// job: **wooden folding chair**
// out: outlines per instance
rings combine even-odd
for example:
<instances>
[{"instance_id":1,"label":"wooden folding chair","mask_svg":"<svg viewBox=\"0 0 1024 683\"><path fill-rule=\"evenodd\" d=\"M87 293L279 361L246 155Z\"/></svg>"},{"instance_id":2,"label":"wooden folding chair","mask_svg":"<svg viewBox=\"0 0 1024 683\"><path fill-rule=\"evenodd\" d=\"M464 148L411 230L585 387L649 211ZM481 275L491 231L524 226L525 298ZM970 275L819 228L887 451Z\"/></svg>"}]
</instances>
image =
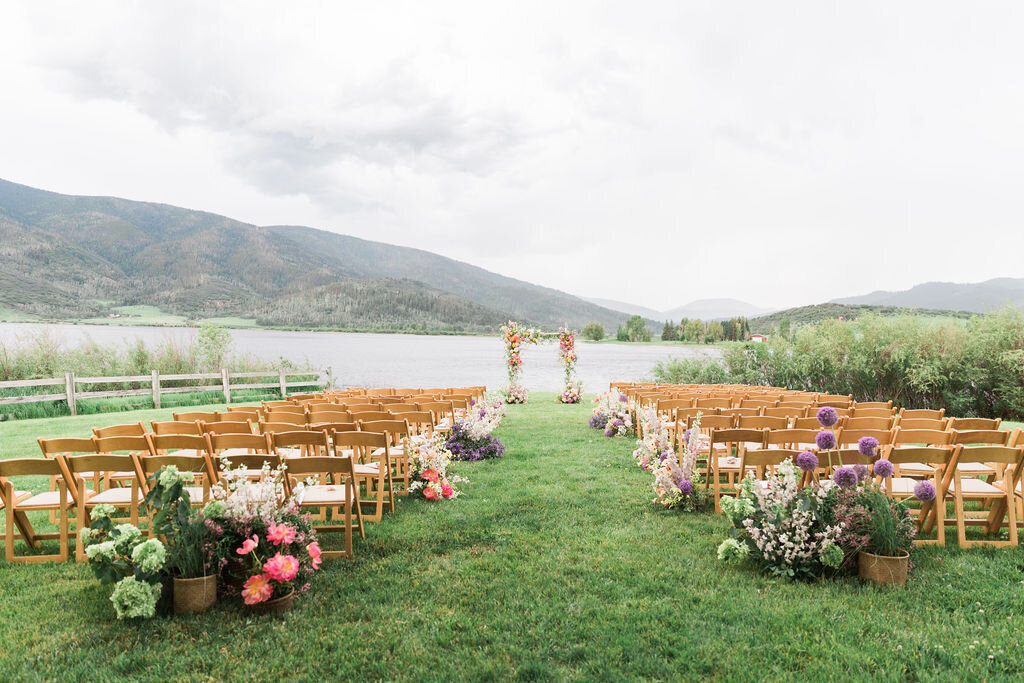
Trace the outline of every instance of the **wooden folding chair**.
<instances>
[{"instance_id":1,"label":"wooden folding chair","mask_svg":"<svg viewBox=\"0 0 1024 683\"><path fill-rule=\"evenodd\" d=\"M944 419L918 418L907 418L899 417L895 424L904 430L933 430L944 431L948 429L948 420Z\"/></svg>"},{"instance_id":2,"label":"wooden folding chair","mask_svg":"<svg viewBox=\"0 0 1024 683\"><path fill-rule=\"evenodd\" d=\"M789 419L785 417L759 416L754 416L750 417L740 417L736 426L741 429L756 429L760 430L767 429L787 429L789 424Z\"/></svg>"},{"instance_id":3,"label":"wooden folding chair","mask_svg":"<svg viewBox=\"0 0 1024 683\"><path fill-rule=\"evenodd\" d=\"M212 457L231 457L256 453L271 454L269 435L263 434L259 435L251 434L207 434L207 451Z\"/></svg>"},{"instance_id":4,"label":"wooden folding chair","mask_svg":"<svg viewBox=\"0 0 1024 683\"><path fill-rule=\"evenodd\" d=\"M174 421L181 422L204 422L211 423L220 421L220 412L212 411L214 412L194 412L172 413Z\"/></svg>"},{"instance_id":5,"label":"wooden folding chair","mask_svg":"<svg viewBox=\"0 0 1024 683\"><path fill-rule=\"evenodd\" d=\"M93 426L92 431L94 436L100 438L120 436L144 436L147 432L144 423L140 421L135 423L116 425L101 428Z\"/></svg>"},{"instance_id":6,"label":"wooden folding chair","mask_svg":"<svg viewBox=\"0 0 1024 683\"><path fill-rule=\"evenodd\" d=\"M218 434L253 434L253 424L249 421L219 421L211 423L200 422L200 426L203 433Z\"/></svg>"},{"instance_id":7,"label":"wooden folding chair","mask_svg":"<svg viewBox=\"0 0 1024 683\"><path fill-rule=\"evenodd\" d=\"M305 476L322 478L322 483L304 485L300 508L333 509L333 524L315 525L317 533L343 532L345 536L345 551L322 551L325 558L346 557L351 559L353 555L353 533L357 528L361 537L365 537L360 507L358 488L355 484L354 457L334 454L330 456L312 456L294 460L289 463L289 476L301 479ZM344 509L343 521L338 519L338 509Z\"/></svg>"},{"instance_id":8,"label":"wooden folding chair","mask_svg":"<svg viewBox=\"0 0 1024 683\"><path fill-rule=\"evenodd\" d=\"M329 454L330 443L327 430L303 430L301 431L273 432L269 435L272 452L289 461L297 457L304 457L325 455Z\"/></svg>"},{"instance_id":9,"label":"wooden folding chair","mask_svg":"<svg viewBox=\"0 0 1024 683\"><path fill-rule=\"evenodd\" d=\"M765 442L765 449L796 450L798 453L808 449L817 450L816 437L820 430L810 429L783 429L781 430L769 430Z\"/></svg>"},{"instance_id":10,"label":"wooden folding chair","mask_svg":"<svg viewBox=\"0 0 1024 683\"><path fill-rule=\"evenodd\" d=\"M868 417L854 416L846 419L842 424L844 429L861 430L881 430L890 431L895 426L893 417Z\"/></svg>"},{"instance_id":11,"label":"wooden folding chair","mask_svg":"<svg viewBox=\"0 0 1024 683\"><path fill-rule=\"evenodd\" d=\"M390 465L389 446L389 437L386 433L361 432L335 432L331 434L334 452L339 455L354 457L353 467L357 487L362 485L366 486L366 496L360 498L360 505L372 507L373 512L369 515L362 515L365 521L381 521L386 503L390 512L394 512L395 497ZM384 454L377 456L372 455L382 449Z\"/></svg>"},{"instance_id":12,"label":"wooden folding chair","mask_svg":"<svg viewBox=\"0 0 1024 683\"><path fill-rule=\"evenodd\" d=\"M63 469L62 457L73 455L96 454L96 444L92 438L81 438L71 437L49 439L39 438L37 441L45 458L59 461ZM82 476L92 483L93 490L98 490L98 483L99 477L98 473L83 473ZM68 484L66 477L64 480L73 505L78 504L77 490ZM50 479L50 491L57 491L61 477L52 475ZM55 514L51 514L50 522L57 522Z\"/></svg>"},{"instance_id":13,"label":"wooden folding chair","mask_svg":"<svg viewBox=\"0 0 1024 683\"><path fill-rule=\"evenodd\" d=\"M959 546L965 548L979 545L1002 546L1018 546L1016 508L1014 497L1016 488L1021 479L1021 471L1024 464L1024 447L988 446L980 446L971 448L958 448L951 463L953 496L956 515ZM1003 479L998 486L980 479L962 476L958 470L961 463L1003 464ZM982 526L988 535L997 534L1003 525L1004 517L1007 521L1009 541L996 540L988 541L980 540L968 541L966 537L966 525ZM982 502L989 500L995 501L990 510L976 513L965 512L964 502L970 500Z\"/></svg>"},{"instance_id":14,"label":"wooden folding chair","mask_svg":"<svg viewBox=\"0 0 1024 683\"><path fill-rule=\"evenodd\" d=\"M948 484L947 474L950 461L956 449L941 447L905 447L890 450L886 457L896 466L897 472L903 467L919 467L925 464L931 472L927 480L931 482L936 492L934 501L923 502L918 513L917 526L918 532L930 530L937 518L941 520L937 528L937 538L933 540L915 539L914 545L945 545L945 489ZM923 479L897 476L893 476L883 480L883 488L892 499L908 501L914 498L914 487L920 483Z\"/></svg>"},{"instance_id":15,"label":"wooden folding chair","mask_svg":"<svg viewBox=\"0 0 1024 683\"><path fill-rule=\"evenodd\" d=\"M710 434L710 451L709 456L710 474L705 486L710 485L714 491L716 513L721 511L720 500L722 495L737 495L738 485L744 471L741 466L743 452L752 445L756 451L764 448L767 430L728 428L726 429L713 429ZM721 480L722 475L726 476L724 493Z\"/></svg>"},{"instance_id":16,"label":"wooden folding chair","mask_svg":"<svg viewBox=\"0 0 1024 683\"><path fill-rule=\"evenodd\" d=\"M202 429L199 422L194 421L190 422L182 421L151 421L152 434L174 434L197 435L202 435Z\"/></svg>"},{"instance_id":17,"label":"wooden folding chair","mask_svg":"<svg viewBox=\"0 0 1024 683\"><path fill-rule=\"evenodd\" d=\"M58 458L20 458L0 460L0 507L4 508L6 521L4 538L6 562L11 563L34 563L48 561L65 562L68 558L68 523L69 509L72 505L65 485L62 459ZM33 494L29 491L15 489L12 479L23 476L46 476L57 481L56 490ZM60 551L56 554L17 556L14 544L16 538L21 538L30 548L39 548L39 540L58 539ZM26 513L44 511L56 513L59 531L55 533L38 533L33 528Z\"/></svg>"},{"instance_id":18,"label":"wooden folding chair","mask_svg":"<svg viewBox=\"0 0 1024 683\"><path fill-rule=\"evenodd\" d=\"M290 411L284 410L273 410L265 413L265 421L270 422L279 422L290 423L296 425L304 426L309 422L305 412Z\"/></svg>"},{"instance_id":19,"label":"wooden folding chair","mask_svg":"<svg viewBox=\"0 0 1024 683\"><path fill-rule=\"evenodd\" d=\"M434 418L434 430L443 433L450 432L455 418L453 405L448 401L431 401L431 402L416 403L418 412L428 411L431 412ZM374 419L389 419L385 417L377 418L363 417L367 420Z\"/></svg>"},{"instance_id":20,"label":"wooden folding chair","mask_svg":"<svg viewBox=\"0 0 1024 683\"><path fill-rule=\"evenodd\" d=\"M77 491L76 520L76 528L80 530L89 526L90 510L99 504L107 504L128 512L131 524L138 526L141 485L138 477L139 467L136 452L126 455L105 454L68 456L62 459L66 465L65 476L70 477L68 485ZM92 490L86 489L86 479L82 476L87 473L99 474L98 483L99 488ZM76 561L83 562L86 558L82 544L77 543L75 553ZM126 473L130 473L130 482L128 486L112 486L108 483L116 478L124 483ZM110 437L96 441L110 441L129 437ZM124 450L119 447L112 450Z\"/></svg>"},{"instance_id":21,"label":"wooden folding chair","mask_svg":"<svg viewBox=\"0 0 1024 683\"><path fill-rule=\"evenodd\" d=\"M901 409L899 415L901 419L929 419L940 420L944 418L945 414L945 408L937 410L931 409Z\"/></svg>"},{"instance_id":22,"label":"wooden folding chair","mask_svg":"<svg viewBox=\"0 0 1024 683\"><path fill-rule=\"evenodd\" d=\"M434 424L433 414L428 411L419 411L415 412L400 413L402 419L404 419L409 426L411 434L415 435L422 434L430 434L433 432Z\"/></svg>"},{"instance_id":23,"label":"wooden folding chair","mask_svg":"<svg viewBox=\"0 0 1024 683\"><path fill-rule=\"evenodd\" d=\"M950 418L949 428L955 431L974 430L995 430L1000 429L1002 418L989 419L983 418Z\"/></svg>"},{"instance_id":24,"label":"wooden folding chair","mask_svg":"<svg viewBox=\"0 0 1024 683\"><path fill-rule=\"evenodd\" d=\"M409 461L404 449L404 440L412 434L411 429L407 421L403 419L391 419L360 422L359 427L360 431L382 433L388 435L390 459L391 476L393 482L397 482L396 495L407 495L410 481ZM386 449L380 449L371 454L375 457L383 455Z\"/></svg>"},{"instance_id":25,"label":"wooden folding chair","mask_svg":"<svg viewBox=\"0 0 1024 683\"><path fill-rule=\"evenodd\" d=\"M787 460L794 460L801 451L775 448L777 449L744 449L741 457L740 466L741 471L746 473L750 470L754 470L755 478L758 482L763 482L769 472L774 472L777 467Z\"/></svg>"},{"instance_id":26,"label":"wooden folding chair","mask_svg":"<svg viewBox=\"0 0 1024 683\"><path fill-rule=\"evenodd\" d=\"M145 489L150 488L150 477L159 472L163 467L174 466L181 472L190 472L196 475L201 485L197 486L184 486L183 490L188 494L192 506L201 507L210 500L210 488L214 478L211 460L204 451L203 455L160 455L144 457L138 459L141 468L140 475L140 480L145 483ZM206 442L204 437L188 437ZM148 534L153 535L151 526Z\"/></svg>"},{"instance_id":27,"label":"wooden folding chair","mask_svg":"<svg viewBox=\"0 0 1024 683\"><path fill-rule=\"evenodd\" d=\"M216 478L212 469L209 439L204 436L169 434L165 435L150 435L151 451L157 455L141 458L143 465L144 482L148 481L148 475L159 468L151 469L148 462L161 462L167 465L177 464L167 460L153 460L154 457L158 458L167 456L197 458L206 463L206 468L196 468L193 461L183 461L183 465L179 466L179 470L192 472L200 475L197 488L201 489L204 501L208 500L209 486ZM148 490L148 484L144 484L144 488ZM195 492L190 491L190 496Z\"/></svg>"}]
</instances>

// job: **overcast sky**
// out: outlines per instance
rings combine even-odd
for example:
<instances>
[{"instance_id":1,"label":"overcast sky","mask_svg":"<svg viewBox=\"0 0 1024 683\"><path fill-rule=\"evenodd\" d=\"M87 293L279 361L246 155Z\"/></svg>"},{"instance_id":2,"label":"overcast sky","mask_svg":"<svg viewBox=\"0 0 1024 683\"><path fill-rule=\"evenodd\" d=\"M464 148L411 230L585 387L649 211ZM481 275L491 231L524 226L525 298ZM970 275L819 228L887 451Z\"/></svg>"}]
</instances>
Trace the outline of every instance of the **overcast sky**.
<instances>
[{"instance_id":1,"label":"overcast sky","mask_svg":"<svg viewBox=\"0 0 1024 683\"><path fill-rule=\"evenodd\" d=\"M698 298L733 297L764 306L789 306L936 280L975 281L1024 273L1024 3L862 2L566 2L466 3L32 2L0 7L0 178L66 193L113 195L213 211L256 224L299 224L438 252L497 272L581 295L619 299L663 310Z\"/></svg>"}]
</instances>

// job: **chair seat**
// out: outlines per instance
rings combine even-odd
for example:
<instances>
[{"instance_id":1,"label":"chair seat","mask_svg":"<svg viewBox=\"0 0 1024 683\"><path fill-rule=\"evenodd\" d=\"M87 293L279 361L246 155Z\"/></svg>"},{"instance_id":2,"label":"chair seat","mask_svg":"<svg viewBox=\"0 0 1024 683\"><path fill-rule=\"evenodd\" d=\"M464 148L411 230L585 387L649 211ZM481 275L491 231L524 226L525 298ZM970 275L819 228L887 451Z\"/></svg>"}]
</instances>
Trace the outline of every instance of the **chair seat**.
<instances>
[{"instance_id":1,"label":"chair seat","mask_svg":"<svg viewBox=\"0 0 1024 683\"><path fill-rule=\"evenodd\" d=\"M230 448L224 449L217 454L222 457L228 457L240 455L246 455L250 454L249 449L241 448Z\"/></svg>"},{"instance_id":2,"label":"chair seat","mask_svg":"<svg viewBox=\"0 0 1024 683\"><path fill-rule=\"evenodd\" d=\"M33 509L57 509L59 506L59 491L45 491L47 492L38 493L24 500L19 500L16 504L16 509L24 510ZM65 503L70 505L70 495L65 494Z\"/></svg>"},{"instance_id":3,"label":"chair seat","mask_svg":"<svg viewBox=\"0 0 1024 683\"><path fill-rule=\"evenodd\" d=\"M902 497L912 496L914 487L922 480L906 477L892 477L889 482L890 489L893 496Z\"/></svg>"},{"instance_id":4,"label":"chair seat","mask_svg":"<svg viewBox=\"0 0 1024 683\"><path fill-rule=\"evenodd\" d=\"M984 475L992 475L996 474L996 470L989 465L984 463L970 462L966 462L964 463L958 463L957 470L960 474L973 475L971 476Z\"/></svg>"},{"instance_id":5,"label":"chair seat","mask_svg":"<svg viewBox=\"0 0 1024 683\"><path fill-rule=\"evenodd\" d=\"M1000 496L1004 495L1004 491L994 485L980 479L970 478L965 477L960 479L960 487L963 495L974 497L977 496ZM951 485L949 493L953 494L953 488Z\"/></svg>"},{"instance_id":6,"label":"chair seat","mask_svg":"<svg viewBox=\"0 0 1024 683\"><path fill-rule=\"evenodd\" d=\"M391 456L404 455L404 446L393 446L389 448ZM373 456L379 456L384 454L384 448L377 448L370 454Z\"/></svg>"},{"instance_id":7,"label":"chair seat","mask_svg":"<svg viewBox=\"0 0 1024 683\"><path fill-rule=\"evenodd\" d=\"M718 457L718 467L719 471L739 471L741 459L739 457L730 456L726 457Z\"/></svg>"},{"instance_id":8,"label":"chair seat","mask_svg":"<svg viewBox=\"0 0 1024 683\"><path fill-rule=\"evenodd\" d=\"M30 497L34 494L28 491L24 491L14 490L14 498L17 508L22 500ZM0 509L4 509L4 504L3 500L0 500Z\"/></svg>"},{"instance_id":9,"label":"chair seat","mask_svg":"<svg viewBox=\"0 0 1024 683\"><path fill-rule=\"evenodd\" d=\"M92 495L87 498L87 503L89 506L100 504L127 505L132 503L132 487L117 487L115 488L110 488ZM138 500L142 500L142 495L140 491L138 495Z\"/></svg>"},{"instance_id":10,"label":"chair seat","mask_svg":"<svg viewBox=\"0 0 1024 683\"><path fill-rule=\"evenodd\" d=\"M347 502L347 497L346 486L342 485L313 485L304 487L302 495L302 505L320 505L343 504Z\"/></svg>"},{"instance_id":11,"label":"chair seat","mask_svg":"<svg viewBox=\"0 0 1024 683\"><path fill-rule=\"evenodd\" d=\"M925 476L929 477L935 472L935 468L933 466L922 463L903 463L899 465L899 470L902 475L908 475Z\"/></svg>"},{"instance_id":12,"label":"chair seat","mask_svg":"<svg viewBox=\"0 0 1024 683\"><path fill-rule=\"evenodd\" d=\"M190 499L193 503L201 502L205 502L205 495L204 488L200 486L201 487L183 487L183 490L188 492Z\"/></svg>"},{"instance_id":13,"label":"chair seat","mask_svg":"<svg viewBox=\"0 0 1024 683\"><path fill-rule=\"evenodd\" d=\"M376 476L379 472L379 463L373 463L369 464L353 464L355 475L371 475Z\"/></svg>"}]
</instances>

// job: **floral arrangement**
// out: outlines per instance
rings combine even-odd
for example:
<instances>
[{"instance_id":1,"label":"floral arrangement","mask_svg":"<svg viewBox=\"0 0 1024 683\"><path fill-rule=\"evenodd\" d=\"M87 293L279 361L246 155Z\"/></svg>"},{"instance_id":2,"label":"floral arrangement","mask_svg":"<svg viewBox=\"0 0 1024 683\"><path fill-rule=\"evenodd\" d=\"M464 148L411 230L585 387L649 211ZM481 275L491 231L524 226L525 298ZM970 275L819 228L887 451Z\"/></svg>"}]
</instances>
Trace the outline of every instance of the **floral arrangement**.
<instances>
[{"instance_id":1,"label":"floral arrangement","mask_svg":"<svg viewBox=\"0 0 1024 683\"><path fill-rule=\"evenodd\" d=\"M612 389L596 397L593 402L595 406L589 423L592 428L603 430L607 437L624 436L630 436L633 432L633 426L631 414L631 406L627 396L616 389Z\"/></svg>"},{"instance_id":2,"label":"floral arrangement","mask_svg":"<svg viewBox=\"0 0 1024 683\"><path fill-rule=\"evenodd\" d=\"M156 538L144 539L139 529L131 524L114 524L111 518L116 512L115 506L100 504L91 509L91 525L80 530L79 538L94 574L103 584L115 584L110 599L118 619L133 618L150 618L154 616L163 592L163 584L165 573L166 549L162 542Z\"/></svg>"},{"instance_id":3,"label":"floral arrangement","mask_svg":"<svg viewBox=\"0 0 1024 683\"><path fill-rule=\"evenodd\" d=\"M243 466L233 470L226 461L222 466L220 480L211 490L212 499L203 510L206 525L218 540L220 568L243 582L241 596L246 605L254 605L285 596L293 591L301 593L311 588L308 580L319 568L322 561L320 547L308 513L302 515L299 509L304 485L300 482L295 485L291 496L286 496L284 483L286 464L274 470L266 463L255 480Z\"/></svg>"},{"instance_id":4,"label":"floral arrangement","mask_svg":"<svg viewBox=\"0 0 1024 683\"><path fill-rule=\"evenodd\" d=\"M700 414L698 414L690 430L685 433L683 440L682 464L672 448L660 455L660 466L654 471L655 479L653 486L656 497L653 501L671 509L679 509L691 512L701 510L708 504L710 497L708 489L704 485L706 480L696 470L696 460L703 447L700 431Z\"/></svg>"},{"instance_id":5,"label":"floral arrangement","mask_svg":"<svg viewBox=\"0 0 1024 683\"><path fill-rule=\"evenodd\" d=\"M519 376L522 364L521 351L522 344L537 344L540 338L540 334L538 330L531 328L526 328L516 321L509 321L501 329L504 342L508 383L504 390L506 403L526 403L528 399L528 393L519 383Z\"/></svg>"},{"instance_id":6,"label":"floral arrangement","mask_svg":"<svg viewBox=\"0 0 1024 683\"><path fill-rule=\"evenodd\" d=\"M402 444L409 460L410 474L412 480L409 486L410 493L418 495L427 500L453 499L462 494L452 484L468 482L466 478L448 473L448 466L452 458L451 452L447 449L445 439L437 433L429 435L423 434L407 436Z\"/></svg>"},{"instance_id":7,"label":"floral arrangement","mask_svg":"<svg viewBox=\"0 0 1024 683\"><path fill-rule=\"evenodd\" d=\"M652 471L662 463L670 454L675 455L670 431L660 418L655 407L649 407L638 412L638 419L643 429L643 438L637 440L637 447L632 454L640 468L646 471Z\"/></svg>"},{"instance_id":8,"label":"floral arrangement","mask_svg":"<svg viewBox=\"0 0 1024 683\"><path fill-rule=\"evenodd\" d=\"M472 402L465 415L454 423L451 433L445 444L453 460L472 461L502 457L505 449L503 444L492 434L505 416L505 404L501 399L486 399L480 402Z\"/></svg>"},{"instance_id":9,"label":"floral arrangement","mask_svg":"<svg viewBox=\"0 0 1024 683\"><path fill-rule=\"evenodd\" d=\"M558 332L559 352L559 358L564 370L565 386L558 399L561 403L568 404L579 403L582 399L582 383L578 380L575 369L577 358L575 347L575 330L560 327Z\"/></svg>"}]
</instances>

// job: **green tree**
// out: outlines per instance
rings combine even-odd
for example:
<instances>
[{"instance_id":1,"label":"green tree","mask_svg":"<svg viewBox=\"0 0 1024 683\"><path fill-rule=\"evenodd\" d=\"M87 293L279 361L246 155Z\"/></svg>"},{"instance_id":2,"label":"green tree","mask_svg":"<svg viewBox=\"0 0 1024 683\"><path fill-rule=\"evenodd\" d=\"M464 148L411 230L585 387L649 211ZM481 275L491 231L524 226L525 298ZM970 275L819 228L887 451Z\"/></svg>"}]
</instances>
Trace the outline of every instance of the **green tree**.
<instances>
[{"instance_id":1,"label":"green tree","mask_svg":"<svg viewBox=\"0 0 1024 683\"><path fill-rule=\"evenodd\" d=\"M211 371L218 370L223 367L233 341L230 333L226 328L210 323L202 323L196 340L198 360L200 365L200 369L204 371Z\"/></svg>"},{"instance_id":2,"label":"green tree","mask_svg":"<svg viewBox=\"0 0 1024 683\"><path fill-rule=\"evenodd\" d=\"M661 336L662 341L674 341L678 340L678 334L676 326L670 321L666 321Z\"/></svg>"},{"instance_id":3,"label":"green tree","mask_svg":"<svg viewBox=\"0 0 1024 683\"><path fill-rule=\"evenodd\" d=\"M625 327L620 324L617 329L616 337L617 341L629 341L629 337Z\"/></svg>"},{"instance_id":4,"label":"green tree","mask_svg":"<svg viewBox=\"0 0 1024 683\"><path fill-rule=\"evenodd\" d=\"M704 341L705 333L705 327L703 322L697 318L693 320L688 320L686 323L684 339L691 342L701 343Z\"/></svg>"},{"instance_id":5,"label":"green tree","mask_svg":"<svg viewBox=\"0 0 1024 683\"><path fill-rule=\"evenodd\" d=\"M626 322L626 331L628 340L633 342L650 341L651 337L650 331L646 326L642 317L638 315L634 315Z\"/></svg>"},{"instance_id":6,"label":"green tree","mask_svg":"<svg viewBox=\"0 0 1024 683\"><path fill-rule=\"evenodd\" d=\"M780 320L778 328L778 334L782 337L787 340L792 340L791 323L789 317L785 317Z\"/></svg>"},{"instance_id":7,"label":"green tree","mask_svg":"<svg viewBox=\"0 0 1024 683\"><path fill-rule=\"evenodd\" d=\"M713 321L708 324L706 338L706 342L715 343L724 340L724 328L721 322L717 321Z\"/></svg>"},{"instance_id":8,"label":"green tree","mask_svg":"<svg viewBox=\"0 0 1024 683\"><path fill-rule=\"evenodd\" d=\"M593 341L601 341L605 336L605 329L603 325L595 321L591 321L583 327L582 334L584 338Z\"/></svg>"}]
</instances>

